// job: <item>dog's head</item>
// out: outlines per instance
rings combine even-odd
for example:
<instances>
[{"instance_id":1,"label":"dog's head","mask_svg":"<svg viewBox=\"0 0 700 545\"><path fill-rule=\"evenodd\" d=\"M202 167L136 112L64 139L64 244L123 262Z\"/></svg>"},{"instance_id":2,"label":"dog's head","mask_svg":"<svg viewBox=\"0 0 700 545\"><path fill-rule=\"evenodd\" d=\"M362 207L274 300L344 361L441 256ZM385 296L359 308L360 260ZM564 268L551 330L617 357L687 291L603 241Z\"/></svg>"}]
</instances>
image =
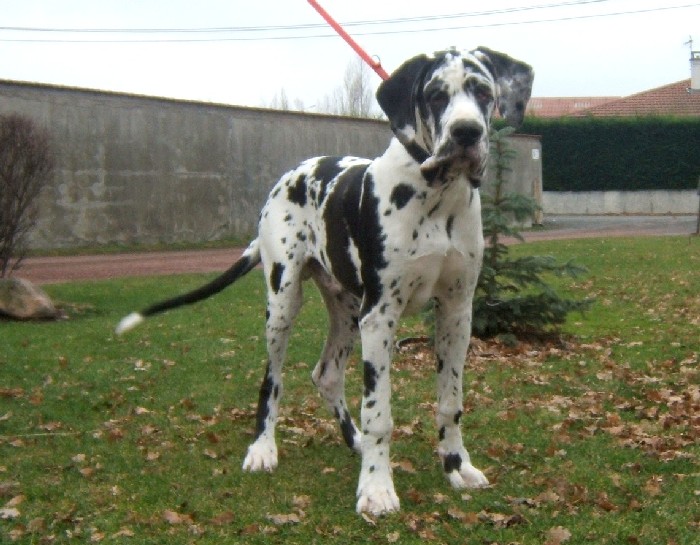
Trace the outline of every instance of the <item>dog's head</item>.
<instances>
[{"instance_id":1,"label":"dog's head","mask_svg":"<svg viewBox=\"0 0 700 545\"><path fill-rule=\"evenodd\" d=\"M473 183L478 183L485 168L488 152L490 119L496 107L509 125L517 127L522 123L527 103L530 97L534 73L531 67L504 54L481 47L468 53L451 50L428 55L419 55L407 61L378 87L377 100L390 121L393 132L415 160L421 164L421 171L428 181L444 177L446 173L456 170L465 172Z\"/></svg>"}]
</instances>

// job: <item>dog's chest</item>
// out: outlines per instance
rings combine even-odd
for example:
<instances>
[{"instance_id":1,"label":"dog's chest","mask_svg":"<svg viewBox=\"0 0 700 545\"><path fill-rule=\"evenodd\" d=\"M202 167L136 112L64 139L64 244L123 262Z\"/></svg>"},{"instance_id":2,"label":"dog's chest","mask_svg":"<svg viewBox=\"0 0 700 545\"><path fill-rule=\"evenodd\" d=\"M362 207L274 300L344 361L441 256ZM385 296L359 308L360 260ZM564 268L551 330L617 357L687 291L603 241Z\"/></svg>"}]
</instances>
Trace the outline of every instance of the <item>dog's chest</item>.
<instances>
[{"instance_id":1,"label":"dog's chest","mask_svg":"<svg viewBox=\"0 0 700 545\"><path fill-rule=\"evenodd\" d=\"M405 305L403 314L411 314L421 310L432 297L441 296L463 282L471 270L478 270L483 246L478 195L467 183L459 187L426 197L421 201L420 194L413 204L395 212L393 220L385 226L386 238L385 253L387 266L383 274L387 285L396 284L393 292Z\"/></svg>"}]
</instances>

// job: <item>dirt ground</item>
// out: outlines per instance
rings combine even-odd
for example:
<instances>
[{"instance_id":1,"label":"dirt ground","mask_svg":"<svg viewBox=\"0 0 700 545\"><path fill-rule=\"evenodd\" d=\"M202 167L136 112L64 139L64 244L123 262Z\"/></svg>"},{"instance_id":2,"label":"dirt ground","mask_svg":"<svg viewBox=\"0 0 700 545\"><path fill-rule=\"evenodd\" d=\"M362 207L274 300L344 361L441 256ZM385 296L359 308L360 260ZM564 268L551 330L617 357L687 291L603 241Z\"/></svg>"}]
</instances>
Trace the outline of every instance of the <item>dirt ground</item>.
<instances>
[{"instance_id":1,"label":"dirt ground","mask_svg":"<svg viewBox=\"0 0 700 545\"><path fill-rule=\"evenodd\" d=\"M148 276L187 273L220 272L229 267L242 254L243 248L147 252L104 255L90 255L55 257L28 257L14 275L38 284L46 284L76 281L108 279L132 276ZM546 219L543 227L523 233L526 242L546 240L578 238L633 236L688 235L695 233L697 218L693 216L551 216Z\"/></svg>"}]
</instances>

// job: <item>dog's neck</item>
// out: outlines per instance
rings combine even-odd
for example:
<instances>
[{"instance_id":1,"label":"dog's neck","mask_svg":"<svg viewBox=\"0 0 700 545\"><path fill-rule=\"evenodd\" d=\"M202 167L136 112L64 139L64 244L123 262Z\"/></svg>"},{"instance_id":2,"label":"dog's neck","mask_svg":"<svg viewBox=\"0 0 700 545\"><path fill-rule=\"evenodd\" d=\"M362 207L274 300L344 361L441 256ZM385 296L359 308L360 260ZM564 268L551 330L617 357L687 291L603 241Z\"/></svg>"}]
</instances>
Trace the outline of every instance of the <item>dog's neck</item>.
<instances>
[{"instance_id":1,"label":"dog's neck","mask_svg":"<svg viewBox=\"0 0 700 545\"><path fill-rule=\"evenodd\" d=\"M412 139L401 138L401 136L398 132L386 153L401 153L408 156L412 161L414 167L419 170L421 176L430 188L437 189L442 187L454 181L463 176L468 180L473 189L477 189L480 187L485 169L481 168L477 173L469 173L460 168L452 168L448 165L437 166L433 168L421 169L421 165L427 161L431 155L427 150Z\"/></svg>"}]
</instances>

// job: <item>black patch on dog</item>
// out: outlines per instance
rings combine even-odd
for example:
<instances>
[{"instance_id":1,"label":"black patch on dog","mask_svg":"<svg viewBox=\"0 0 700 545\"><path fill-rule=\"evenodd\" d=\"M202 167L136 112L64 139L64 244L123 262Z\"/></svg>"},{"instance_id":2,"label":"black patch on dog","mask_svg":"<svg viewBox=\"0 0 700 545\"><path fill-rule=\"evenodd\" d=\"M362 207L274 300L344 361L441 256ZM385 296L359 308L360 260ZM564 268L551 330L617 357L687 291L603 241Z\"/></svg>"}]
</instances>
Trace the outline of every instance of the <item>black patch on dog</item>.
<instances>
[{"instance_id":1,"label":"black patch on dog","mask_svg":"<svg viewBox=\"0 0 700 545\"><path fill-rule=\"evenodd\" d=\"M288 191L288 200L293 203L297 204L301 207L305 207L307 200L307 194L306 175L300 175L296 180L295 184L289 186Z\"/></svg>"},{"instance_id":2,"label":"black patch on dog","mask_svg":"<svg viewBox=\"0 0 700 545\"><path fill-rule=\"evenodd\" d=\"M352 422L351 417L348 411L344 410L342 417L342 419L340 415L338 409L336 409L336 418L340 421L340 425L343 438L348 447L353 448L354 444L355 429Z\"/></svg>"},{"instance_id":3,"label":"black patch on dog","mask_svg":"<svg viewBox=\"0 0 700 545\"><path fill-rule=\"evenodd\" d=\"M387 262L384 256L386 234L383 230L379 210L379 199L374 193L374 179L368 172L364 177L359 213L357 221L350 225L351 234L357 247L361 263L361 276L364 286L364 294L361 312L361 316L365 316L380 300L383 292L383 285L378 272L387 267Z\"/></svg>"},{"instance_id":4,"label":"black patch on dog","mask_svg":"<svg viewBox=\"0 0 700 545\"><path fill-rule=\"evenodd\" d=\"M455 217L452 215L450 215L447 220L446 227L446 231L449 239L453 238L452 237L452 233Z\"/></svg>"},{"instance_id":5,"label":"black patch on dog","mask_svg":"<svg viewBox=\"0 0 700 545\"><path fill-rule=\"evenodd\" d=\"M403 183L398 183L392 190L390 198L391 202L395 205L398 210L402 209L410 200L415 194L415 189L411 186L407 184Z\"/></svg>"},{"instance_id":6,"label":"black patch on dog","mask_svg":"<svg viewBox=\"0 0 700 545\"><path fill-rule=\"evenodd\" d=\"M282 263L276 262L273 265L272 270L270 276L270 283L272 288L275 293L279 292L281 285L281 281L282 277L285 267Z\"/></svg>"},{"instance_id":7,"label":"black patch on dog","mask_svg":"<svg viewBox=\"0 0 700 545\"><path fill-rule=\"evenodd\" d=\"M327 202L324 212L324 220L326 227L327 252L333 274L345 288L357 296L361 298L363 289L350 256L350 247L351 237L358 228L356 224L362 189L362 178L368 165L356 165L345 170L339 178L331 193L327 196Z\"/></svg>"},{"instance_id":8,"label":"black patch on dog","mask_svg":"<svg viewBox=\"0 0 700 545\"><path fill-rule=\"evenodd\" d=\"M327 157L323 157L318 160L316 167L313 172L313 177L320 181L318 199L319 204L322 203L326 196L328 186L344 169L338 165L342 157L336 156L329 156Z\"/></svg>"},{"instance_id":9,"label":"black patch on dog","mask_svg":"<svg viewBox=\"0 0 700 545\"><path fill-rule=\"evenodd\" d=\"M376 389L378 374L376 369L372 362L364 360L363 365L364 373L363 377L364 383L364 396L367 397L373 393Z\"/></svg>"},{"instance_id":10,"label":"black patch on dog","mask_svg":"<svg viewBox=\"0 0 700 545\"><path fill-rule=\"evenodd\" d=\"M450 473L453 471L457 471L461 466L462 460L460 454L448 454L444 460L444 470L446 473Z\"/></svg>"},{"instance_id":11,"label":"black patch on dog","mask_svg":"<svg viewBox=\"0 0 700 545\"><path fill-rule=\"evenodd\" d=\"M441 373L443 371L444 365L444 360L440 357L438 357L437 360L437 373Z\"/></svg>"},{"instance_id":12,"label":"black patch on dog","mask_svg":"<svg viewBox=\"0 0 700 545\"><path fill-rule=\"evenodd\" d=\"M268 360L265 376L260 388L256 419L256 432L255 437L256 439L266 430L266 420L269 414L268 402L272 394L275 387L270 372L270 364Z\"/></svg>"}]
</instances>

